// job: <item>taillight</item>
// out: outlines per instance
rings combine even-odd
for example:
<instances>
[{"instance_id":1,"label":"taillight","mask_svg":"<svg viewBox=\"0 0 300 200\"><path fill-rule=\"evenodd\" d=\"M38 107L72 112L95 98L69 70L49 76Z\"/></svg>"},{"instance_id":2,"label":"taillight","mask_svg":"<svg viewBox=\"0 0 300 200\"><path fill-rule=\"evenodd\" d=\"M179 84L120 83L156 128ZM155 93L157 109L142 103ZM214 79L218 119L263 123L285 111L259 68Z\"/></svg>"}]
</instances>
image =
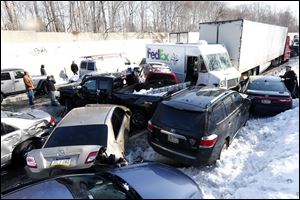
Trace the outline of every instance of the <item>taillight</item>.
<instances>
[{"instance_id":1,"label":"taillight","mask_svg":"<svg viewBox=\"0 0 300 200\"><path fill-rule=\"evenodd\" d=\"M214 146L217 140L218 136L214 134L213 134L209 136L202 137L199 144L199 147L204 148L210 148Z\"/></svg>"},{"instance_id":2,"label":"taillight","mask_svg":"<svg viewBox=\"0 0 300 200\"><path fill-rule=\"evenodd\" d=\"M96 158L98 153L98 151L94 152L89 153L89 154L85 162L85 164L93 162Z\"/></svg>"},{"instance_id":3,"label":"taillight","mask_svg":"<svg viewBox=\"0 0 300 200\"><path fill-rule=\"evenodd\" d=\"M292 104L292 98L288 98L284 99L280 99L279 101L285 104Z\"/></svg>"},{"instance_id":4,"label":"taillight","mask_svg":"<svg viewBox=\"0 0 300 200\"><path fill-rule=\"evenodd\" d=\"M148 123L147 128L150 132L153 132L153 126L151 121L149 119Z\"/></svg>"},{"instance_id":5,"label":"taillight","mask_svg":"<svg viewBox=\"0 0 300 200\"><path fill-rule=\"evenodd\" d=\"M33 168L37 168L37 164L34 158L34 157L29 156L27 157L26 158L26 162L28 167Z\"/></svg>"},{"instance_id":6,"label":"taillight","mask_svg":"<svg viewBox=\"0 0 300 200\"><path fill-rule=\"evenodd\" d=\"M55 124L55 118L51 116L50 121L50 123L53 127Z\"/></svg>"}]
</instances>

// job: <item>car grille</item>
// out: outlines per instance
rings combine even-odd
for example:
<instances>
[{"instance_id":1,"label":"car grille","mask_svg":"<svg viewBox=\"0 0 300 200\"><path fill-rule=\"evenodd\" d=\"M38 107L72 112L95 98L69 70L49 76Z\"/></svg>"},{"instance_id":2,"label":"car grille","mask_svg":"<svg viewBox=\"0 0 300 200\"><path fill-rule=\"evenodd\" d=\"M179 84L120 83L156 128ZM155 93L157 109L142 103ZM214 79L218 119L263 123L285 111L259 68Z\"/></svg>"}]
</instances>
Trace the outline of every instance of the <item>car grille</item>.
<instances>
[{"instance_id":1,"label":"car grille","mask_svg":"<svg viewBox=\"0 0 300 200\"><path fill-rule=\"evenodd\" d=\"M238 82L238 79L236 78L232 79L227 80L227 88L231 88L237 86Z\"/></svg>"}]
</instances>

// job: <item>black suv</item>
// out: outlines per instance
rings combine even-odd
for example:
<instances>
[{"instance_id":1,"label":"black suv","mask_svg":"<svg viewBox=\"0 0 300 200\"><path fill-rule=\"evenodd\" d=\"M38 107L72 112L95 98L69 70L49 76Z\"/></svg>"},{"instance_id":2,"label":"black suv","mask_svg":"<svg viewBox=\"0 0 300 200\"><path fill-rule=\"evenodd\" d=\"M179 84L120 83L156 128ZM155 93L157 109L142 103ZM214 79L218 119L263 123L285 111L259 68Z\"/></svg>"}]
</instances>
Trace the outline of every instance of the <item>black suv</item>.
<instances>
[{"instance_id":1,"label":"black suv","mask_svg":"<svg viewBox=\"0 0 300 200\"><path fill-rule=\"evenodd\" d=\"M220 158L221 152L224 148L227 148L241 127L245 124L249 117L249 109L251 104L250 100L241 96L238 92L214 87L202 87L196 86L184 90L172 96L161 103L148 123L148 140L153 149L159 153L183 163L196 166L202 164L213 164Z\"/></svg>"}]
</instances>

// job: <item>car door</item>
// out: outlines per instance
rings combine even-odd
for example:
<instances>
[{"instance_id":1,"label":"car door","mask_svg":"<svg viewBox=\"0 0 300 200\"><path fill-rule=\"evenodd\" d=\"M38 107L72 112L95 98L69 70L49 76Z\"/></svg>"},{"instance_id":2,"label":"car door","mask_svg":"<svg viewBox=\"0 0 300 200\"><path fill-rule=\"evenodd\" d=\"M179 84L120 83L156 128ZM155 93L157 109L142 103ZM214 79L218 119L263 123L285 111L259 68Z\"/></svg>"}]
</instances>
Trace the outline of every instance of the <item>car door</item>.
<instances>
[{"instance_id":1,"label":"car door","mask_svg":"<svg viewBox=\"0 0 300 200\"><path fill-rule=\"evenodd\" d=\"M84 104L97 103L97 84L96 86L97 80L94 78L88 78L90 79L86 79L84 83L82 85L81 91L80 91L84 100Z\"/></svg>"},{"instance_id":2,"label":"car door","mask_svg":"<svg viewBox=\"0 0 300 200\"><path fill-rule=\"evenodd\" d=\"M239 110L238 119L237 118L238 124L238 128L239 128L245 124L249 117L249 108L251 103L250 100L246 99L243 99L240 94L236 92L232 95L232 99L235 105Z\"/></svg>"},{"instance_id":3,"label":"car door","mask_svg":"<svg viewBox=\"0 0 300 200\"><path fill-rule=\"evenodd\" d=\"M15 91L15 87L13 78L11 76L10 72L1 72L1 92L3 92L5 94L13 93Z\"/></svg>"},{"instance_id":4,"label":"car door","mask_svg":"<svg viewBox=\"0 0 300 200\"><path fill-rule=\"evenodd\" d=\"M208 127L208 131L210 134L214 134L218 135L218 140L220 140L222 141L222 143L225 138L227 133L228 127L227 115L224 104L223 102L218 102L212 109L212 111L210 115L209 114Z\"/></svg>"},{"instance_id":5,"label":"car door","mask_svg":"<svg viewBox=\"0 0 300 200\"><path fill-rule=\"evenodd\" d=\"M228 121L228 131L229 135L231 138L234 137L235 134L239 127L240 111L235 105L233 102L231 95L227 97L223 100L226 109Z\"/></svg>"},{"instance_id":6,"label":"car door","mask_svg":"<svg viewBox=\"0 0 300 200\"><path fill-rule=\"evenodd\" d=\"M12 153L15 147L16 146L20 143L22 131L14 127L1 122L1 166L9 161L11 158Z\"/></svg>"},{"instance_id":7,"label":"car door","mask_svg":"<svg viewBox=\"0 0 300 200\"><path fill-rule=\"evenodd\" d=\"M23 81L24 72L21 70L15 70L17 71L13 71L14 81L15 88L15 92L19 92L24 91L26 90L25 85Z\"/></svg>"},{"instance_id":8,"label":"car door","mask_svg":"<svg viewBox=\"0 0 300 200\"><path fill-rule=\"evenodd\" d=\"M120 153L125 153L125 134L129 134L128 133L124 133L128 131L127 127L126 127L128 122L126 116L125 111L122 109L118 107L116 107L112 115L111 121L113 128L115 141L114 142L114 149L120 152L115 152L116 156L117 155ZM120 156L122 156L121 154Z\"/></svg>"}]
</instances>

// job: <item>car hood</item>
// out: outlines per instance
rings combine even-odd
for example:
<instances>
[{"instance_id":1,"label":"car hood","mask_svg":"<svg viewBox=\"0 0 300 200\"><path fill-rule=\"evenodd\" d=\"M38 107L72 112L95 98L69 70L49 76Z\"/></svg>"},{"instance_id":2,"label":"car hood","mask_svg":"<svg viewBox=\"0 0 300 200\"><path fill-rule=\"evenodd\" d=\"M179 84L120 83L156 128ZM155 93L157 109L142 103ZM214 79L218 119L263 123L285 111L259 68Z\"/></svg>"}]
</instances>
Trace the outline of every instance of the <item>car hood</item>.
<instances>
[{"instance_id":1,"label":"car hood","mask_svg":"<svg viewBox=\"0 0 300 200\"><path fill-rule=\"evenodd\" d=\"M8 118L17 119L34 120L43 119L48 121L49 123L50 121L51 115L41 110L30 110L32 111L24 112L15 112L5 111L1 111L1 118Z\"/></svg>"},{"instance_id":2,"label":"car hood","mask_svg":"<svg viewBox=\"0 0 300 200\"><path fill-rule=\"evenodd\" d=\"M35 120L16 118L9 117L7 118L1 118L1 122L3 122L9 125L17 127L20 129L27 129L35 124L40 121L43 121L43 119L33 119Z\"/></svg>"},{"instance_id":3,"label":"car hood","mask_svg":"<svg viewBox=\"0 0 300 200\"><path fill-rule=\"evenodd\" d=\"M118 176L128 183L142 198L149 199L147 198L154 199L169 198L173 199L200 198L202 196L198 186L192 179L180 171L174 168L169 167L169 166L157 163L141 163L143 164L134 165L117 169L111 171L111 173Z\"/></svg>"}]
</instances>

